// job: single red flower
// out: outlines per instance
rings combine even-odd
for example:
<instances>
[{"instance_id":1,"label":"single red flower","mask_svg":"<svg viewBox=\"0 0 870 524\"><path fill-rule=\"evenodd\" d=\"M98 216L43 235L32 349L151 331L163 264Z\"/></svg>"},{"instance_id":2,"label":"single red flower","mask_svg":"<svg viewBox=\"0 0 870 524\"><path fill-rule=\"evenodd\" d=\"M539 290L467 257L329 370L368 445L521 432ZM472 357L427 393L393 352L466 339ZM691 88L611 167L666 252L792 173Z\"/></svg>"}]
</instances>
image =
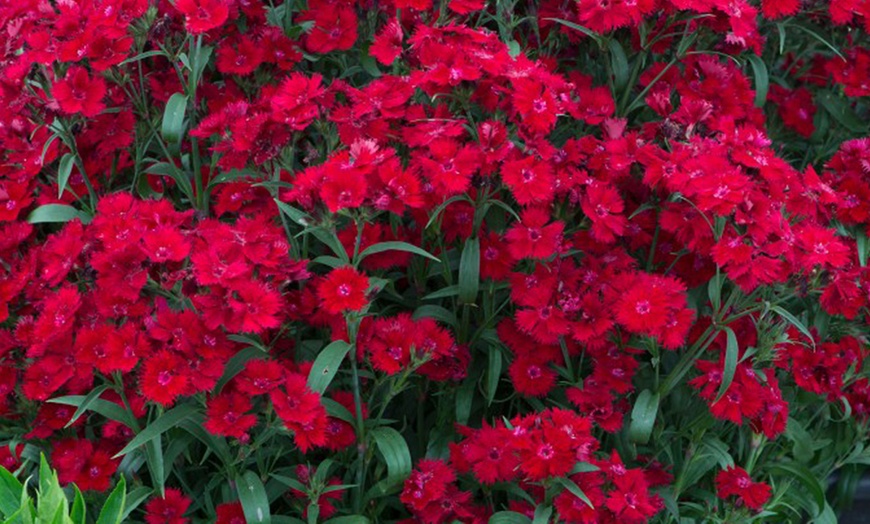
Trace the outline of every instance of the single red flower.
<instances>
[{"instance_id":1,"label":"single red flower","mask_svg":"<svg viewBox=\"0 0 870 524\"><path fill-rule=\"evenodd\" d=\"M748 507L757 511L761 509L771 496L771 489L769 485L763 482L753 482L748 474L743 468L732 466L718 473L715 480L717 490L717 494L720 498L725 499L731 496L736 496L738 500Z\"/></svg>"},{"instance_id":2,"label":"single red flower","mask_svg":"<svg viewBox=\"0 0 870 524\"><path fill-rule=\"evenodd\" d=\"M203 33L222 25L227 21L229 14L229 6L227 0L176 0L175 7L178 11L185 15L185 25L188 32L195 34Z\"/></svg>"},{"instance_id":3,"label":"single red flower","mask_svg":"<svg viewBox=\"0 0 870 524\"><path fill-rule=\"evenodd\" d=\"M86 117L95 117L106 107L102 100L107 92L107 86L102 77L98 76L91 77L86 69L75 65L68 70L64 79L56 82L52 87L52 93L61 111L68 114L80 113Z\"/></svg>"},{"instance_id":4,"label":"single red flower","mask_svg":"<svg viewBox=\"0 0 870 524\"><path fill-rule=\"evenodd\" d=\"M180 490L173 488L166 488L164 498L153 497L145 506L145 520L147 524L185 524L190 520L183 516L192 502Z\"/></svg>"},{"instance_id":5,"label":"single red flower","mask_svg":"<svg viewBox=\"0 0 870 524\"><path fill-rule=\"evenodd\" d=\"M249 429L257 423L257 417L253 414L245 414L253 408L250 398L240 393L223 393L208 400L206 414L207 418L203 426L206 430L215 435L231 437L242 440Z\"/></svg>"},{"instance_id":6,"label":"single red flower","mask_svg":"<svg viewBox=\"0 0 870 524\"><path fill-rule=\"evenodd\" d=\"M369 278L350 266L346 266L332 270L317 286L317 294L325 311L332 314L339 314L348 311L360 311L367 305L368 301L366 294L369 286Z\"/></svg>"}]
</instances>

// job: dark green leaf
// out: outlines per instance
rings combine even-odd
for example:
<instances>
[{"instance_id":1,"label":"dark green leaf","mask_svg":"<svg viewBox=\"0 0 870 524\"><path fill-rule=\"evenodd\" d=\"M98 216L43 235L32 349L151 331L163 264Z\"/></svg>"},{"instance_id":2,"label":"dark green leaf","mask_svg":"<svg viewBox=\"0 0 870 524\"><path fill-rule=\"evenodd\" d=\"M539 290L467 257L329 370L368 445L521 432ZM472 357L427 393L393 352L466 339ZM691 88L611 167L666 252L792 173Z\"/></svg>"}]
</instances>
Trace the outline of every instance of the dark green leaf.
<instances>
[{"instance_id":1,"label":"dark green leaf","mask_svg":"<svg viewBox=\"0 0 870 524\"><path fill-rule=\"evenodd\" d=\"M389 251L402 251L407 252L421 256L440 263L439 259L428 252L410 243L399 241L389 241L375 244L367 248L360 253L359 258L360 261L366 257L373 254Z\"/></svg>"},{"instance_id":2,"label":"dark green leaf","mask_svg":"<svg viewBox=\"0 0 870 524\"><path fill-rule=\"evenodd\" d=\"M595 508L594 507L591 501L588 497L576 483L572 480L568 478L564 477L556 478L556 482L561 485L575 496L581 500L591 508Z\"/></svg>"},{"instance_id":3,"label":"dark green leaf","mask_svg":"<svg viewBox=\"0 0 870 524\"><path fill-rule=\"evenodd\" d=\"M629 430L629 436L632 441L643 444L647 443L654 427L659 405L659 394L646 389L637 396L631 415L631 420Z\"/></svg>"},{"instance_id":4,"label":"dark green leaf","mask_svg":"<svg viewBox=\"0 0 870 524\"><path fill-rule=\"evenodd\" d=\"M778 472L783 474L788 478L795 478L800 481L812 496L820 514L826 504L825 492L817 476L810 471L807 467L796 463L782 463L775 464L770 468L774 472Z\"/></svg>"},{"instance_id":5,"label":"dark green leaf","mask_svg":"<svg viewBox=\"0 0 870 524\"><path fill-rule=\"evenodd\" d=\"M122 450L115 454L113 458L121 457L134 450L174 427L197 412L196 406L189 404L182 404L168 411L146 427L131 440Z\"/></svg>"},{"instance_id":6,"label":"dark green leaf","mask_svg":"<svg viewBox=\"0 0 870 524\"><path fill-rule=\"evenodd\" d=\"M328 520L323 523L325 524L369 524L371 521L367 517L359 515L353 515L349 516L345 516L333 518Z\"/></svg>"},{"instance_id":7,"label":"dark green leaf","mask_svg":"<svg viewBox=\"0 0 870 524\"><path fill-rule=\"evenodd\" d=\"M64 427L69 427L79 419L84 412L88 410L93 402L98 399L103 392L109 389L109 385L102 385L94 389L86 396L84 398L81 403L73 414L71 418Z\"/></svg>"},{"instance_id":8,"label":"dark green leaf","mask_svg":"<svg viewBox=\"0 0 870 524\"><path fill-rule=\"evenodd\" d=\"M117 404L106 400L95 398L89 402L88 409L103 416L132 428L135 424L131 414ZM76 395L67 396L50 399L46 402L48 402L79 407L87 398L86 396Z\"/></svg>"},{"instance_id":9,"label":"dark green leaf","mask_svg":"<svg viewBox=\"0 0 870 524\"><path fill-rule=\"evenodd\" d=\"M561 19L555 18L545 18L544 20L552 21L578 31L587 36L593 39L600 47L602 43L601 36L595 32L585 27L569 21Z\"/></svg>"},{"instance_id":10,"label":"dark green leaf","mask_svg":"<svg viewBox=\"0 0 870 524\"><path fill-rule=\"evenodd\" d=\"M610 51L611 63L614 85L617 93L622 93L627 86L630 74L628 62L625 52L617 39L609 39L608 46Z\"/></svg>"},{"instance_id":11,"label":"dark green leaf","mask_svg":"<svg viewBox=\"0 0 870 524\"><path fill-rule=\"evenodd\" d=\"M121 521L125 522L128 516L147 499L152 495L153 491L152 489L145 487L140 487L135 489L134 489L127 494L125 506L122 514Z\"/></svg>"},{"instance_id":12,"label":"dark green leaf","mask_svg":"<svg viewBox=\"0 0 870 524\"><path fill-rule=\"evenodd\" d=\"M502 371L503 363L502 353L498 347L491 346L487 353L488 358L486 378L486 385L485 389L486 395L487 405L491 404L495 396L499 383Z\"/></svg>"},{"instance_id":13,"label":"dark green leaf","mask_svg":"<svg viewBox=\"0 0 870 524\"><path fill-rule=\"evenodd\" d=\"M451 326L452 327L456 327L458 323L455 314L449 310L443 307L435 305L422 305L417 308L411 317L415 319L426 318L433 318Z\"/></svg>"},{"instance_id":14,"label":"dark green leaf","mask_svg":"<svg viewBox=\"0 0 870 524\"><path fill-rule=\"evenodd\" d=\"M718 402L721 397L727 392L734 378L738 362L739 350L738 342L734 331L730 327L726 326L722 328L726 335L726 350L721 384L714 402Z\"/></svg>"},{"instance_id":15,"label":"dark green leaf","mask_svg":"<svg viewBox=\"0 0 870 524\"><path fill-rule=\"evenodd\" d=\"M552 506L546 506L541 504L536 507L532 524L545 524L549 523L553 510Z\"/></svg>"},{"instance_id":16,"label":"dark green leaf","mask_svg":"<svg viewBox=\"0 0 870 524\"><path fill-rule=\"evenodd\" d=\"M311 368L308 378L308 385L311 390L320 394L324 393L338 371L343 360L350 350L352 346L346 342L341 340L336 340L328 345L320 351Z\"/></svg>"},{"instance_id":17,"label":"dark green leaf","mask_svg":"<svg viewBox=\"0 0 870 524\"><path fill-rule=\"evenodd\" d=\"M372 430L370 434L376 444L381 455L386 463L388 475L388 483L394 485L401 484L411 472L412 468L412 462L410 453L406 441L399 432L392 428L386 427L379 427Z\"/></svg>"},{"instance_id":18,"label":"dark green leaf","mask_svg":"<svg viewBox=\"0 0 870 524\"><path fill-rule=\"evenodd\" d=\"M163 115L161 132L164 139L171 144L176 144L180 143L183 132L184 119L188 101L188 97L181 93L175 93L169 99L166 105Z\"/></svg>"},{"instance_id":19,"label":"dark green leaf","mask_svg":"<svg viewBox=\"0 0 870 524\"><path fill-rule=\"evenodd\" d=\"M526 516L520 513L512 511L499 511L492 515L489 520L489 524L531 524L532 521Z\"/></svg>"},{"instance_id":20,"label":"dark green leaf","mask_svg":"<svg viewBox=\"0 0 870 524\"><path fill-rule=\"evenodd\" d=\"M247 523L253 523L270 524L271 520L271 516L268 497L262 482L257 474L252 471L248 471L236 478L236 483L239 496Z\"/></svg>"},{"instance_id":21,"label":"dark green leaf","mask_svg":"<svg viewBox=\"0 0 870 524\"><path fill-rule=\"evenodd\" d=\"M71 153L66 153L61 159L59 163L57 179L58 189L58 198L62 197L65 190L75 162L75 156Z\"/></svg>"},{"instance_id":22,"label":"dark green leaf","mask_svg":"<svg viewBox=\"0 0 870 524\"><path fill-rule=\"evenodd\" d=\"M792 325L808 338L813 347L815 347L815 340L811 333L804 324L791 313L779 306L771 306L770 310L776 313Z\"/></svg>"},{"instance_id":23,"label":"dark green leaf","mask_svg":"<svg viewBox=\"0 0 870 524\"><path fill-rule=\"evenodd\" d=\"M473 304L477 297L480 281L479 275L480 265L480 242L478 238L468 238L465 243L460 259L458 282L459 292L458 296L461 304Z\"/></svg>"},{"instance_id":24,"label":"dark green leaf","mask_svg":"<svg viewBox=\"0 0 870 524\"><path fill-rule=\"evenodd\" d=\"M280 210L296 224L307 227L312 224L313 220L308 214L296 208L277 199L274 199Z\"/></svg>"},{"instance_id":25,"label":"dark green leaf","mask_svg":"<svg viewBox=\"0 0 870 524\"><path fill-rule=\"evenodd\" d=\"M751 65L755 82L755 103L756 107L763 107L766 101L769 89L769 76L768 69L764 61L757 55L751 53L747 55L747 60Z\"/></svg>"}]
</instances>

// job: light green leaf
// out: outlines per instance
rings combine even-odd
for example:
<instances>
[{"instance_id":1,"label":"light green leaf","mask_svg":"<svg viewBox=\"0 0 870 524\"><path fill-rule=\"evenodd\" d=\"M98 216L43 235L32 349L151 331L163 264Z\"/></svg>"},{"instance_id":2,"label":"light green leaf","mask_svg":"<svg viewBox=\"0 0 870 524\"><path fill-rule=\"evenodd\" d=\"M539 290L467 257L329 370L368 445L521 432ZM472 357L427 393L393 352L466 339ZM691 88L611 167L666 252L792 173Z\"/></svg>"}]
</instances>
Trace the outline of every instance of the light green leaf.
<instances>
[{"instance_id":1,"label":"light green leaf","mask_svg":"<svg viewBox=\"0 0 870 524\"><path fill-rule=\"evenodd\" d=\"M90 215L71 206L63 204L45 204L34 209L28 216L26 220L29 224L46 223L65 223L78 218L83 224L88 224L93 219Z\"/></svg>"},{"instance_id":2,"label":"light green leaf","mask_svg":"<svg viewBox=\"0 0 870 524\"><path fill-rule=\"evenodd\" d=\"M121 476L118 483L106 501L101 510L96 524L120 524L123 518L126 501L126 483L124 477Z\"/></svg>"}]
</instances>

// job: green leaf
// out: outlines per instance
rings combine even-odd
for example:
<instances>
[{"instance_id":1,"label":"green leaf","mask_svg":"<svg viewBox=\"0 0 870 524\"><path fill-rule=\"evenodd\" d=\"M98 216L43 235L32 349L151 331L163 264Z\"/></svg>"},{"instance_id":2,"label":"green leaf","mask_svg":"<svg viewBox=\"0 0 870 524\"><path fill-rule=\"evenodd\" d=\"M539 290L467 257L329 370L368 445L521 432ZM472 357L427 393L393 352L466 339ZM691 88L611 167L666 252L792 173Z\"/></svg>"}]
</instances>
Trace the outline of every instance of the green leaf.
<instances>
[{"instance_id":1,"label":"green leaf","mask_svg":"<svg viewBox=\"0 0 870 524\"><path fill-rule=\"evenodd\" d=\"M366 257L373 254L394 250L407 252L421 256L437 262L441 262L438 258L426 251L410 243L399 241L389 241L375 244L367 248L360 253L359 258L360 261Z\"/></svg>"},{"instance_id":2,"label":"green leaf","mask_svg":"<svg viewBox=\"0 0 870 524\"><path fill-rule=\"evenodd\" d=\"M141 53L133 57L127 59L118 64L119 66L138 61L154 56L166 56L165 52L161 50L154 50Z\"/></svg>"},{"instance_id":3,"label":"green leaf","mask_svg":"<svg viewBox=\"0 0 870 524\"><path fill-rule=\"evenodd\" d=\"M585 27L569 21L561 19L555 18L545 18L544 20L552 21L578 31L594 40L601 48L602 40L600 35L593 31Z\"/></svg>"},{"instance_id":4,"label":"green leaf","mask_svg":"<svg viewBox=\"0 0 870 524\"><path fill-rule=\"evenodd\" d=\"M501 351L498 347L492 346L487 353L488 360L485 387L487 405L491 404L498 388L503 366L503 359Z\"/></svg>"},{"instance_id":5,"label":"green leaf","mask_svg":"<svg viewBox=\"0 0 870 524\"><path fill-rule=\"evenodd\" d=\"M0 466L0 516L10 516L18 510L21 504L22 495L24 492L24 487L21 482L16 479L9 471Z\"/></svg>"},{"instance_id":6,"label":"green leaf","mask_svg":"<svg viewBox=\"0 0 870 524\"><path fill-rule=\"evenodd\" d=\"M225 365L223 374L216 384L212 394L218 394L222 391L223 387L239 373L243 371L250 360L259 359L263 358L267 356L263 351L258 348L250 346L243 349L234 355Z\"/></svg>"},{"instance_id":7,"label":"green leaf","mask_svg":"<svg viewBox=\"0 0 870 524\"><path fill-rule=\"evenodd\" d=\"M463 304L473 304L476 300L479 289L480 280L479 276L480 266L480 243L479 238L470 238L466 240L460 259L458 280L459 292L459 302Z\"/></svg>"},{"instance_id":8,"label":"green leaf","mask_svg":"<svg viewBox=\"0 0 870 524\"><path fill-rule=\"evenodd\" d=\"M379 427L372 430L370 434L377 446L379 451L385 462L387 467L388 476L387 480L389 484L396 485L400 484L410 475L412 468L412 462L410 453L406 441L399 432L392 428L388 427Z\"/></svg>"},{"instance_id":9,"label":"green leaf","mask_svg":"<svg viewBox=\"0 0 870 524\"><path fill-rule=\"evenodd\" d=\"M541 504L536 507L532 524L545 524L549 523L553 510L552 506L546 506Z\"/></svg>"},{"instance_id":10,"label":"green leaf","mask_svg":"<svg viewBox=\"0 0 870 524\"><path fill-rule=\"evenodd\" d=\"M103 416L132 428L134 425L135 420L131 414L117 404L103 399L95 398L89 401L88 409ZM47 402L79 407L88 397L80 395L71 395L69 396L59 397L47 400Z\"/></svg>"},{"instance_id":11,"label":"green leaf","mask_svg":"<svg viewBox=\"0 0 870 524\"><path fill-rule=\"evenodd\" d=\"M68 428L73 424L90 408L91 404L99 398L102 393L109 389L110 385L102 385L93 390L85 396L81 403L75 411L70 419L64 427Z\"/></svg>"},{"instance_id":12,"label":"green leaf","mask_svg":"<svg viewBox=\"0 0 870 524\"><path fill-rule=\"evenodd\" d=\"M612 39L607 43L610 51L611 65L613 76L614 86L617 93L622 93L627 86L630 74L628 62L626 55L621 45L617 39Z\"/></svg>"},{"instance_id":13,"label":"green leaf","mask_svg":"<svg viewBox=\"0 0 870 524\"><path fill-rule=\"evenodd\" d=\"M823 487L818 478L805 466L795 463L780 463L778 464L773 464L771 468L772 472L778 472L784 474L788 478L795 478L800 481L812 496L820 514L827 503Z\"/></svg>"},{"instance_id":14,"label":"green leaf","mask_svg":"<svg viewBox=\"0 0 870 524\"><path fill-rule=\"evenodd\" d=\"M139 487L127 493L125 505L121 518L122 522L126 521L127 517L146 500L153 494L153 490L146 487Z\"/></svg>"},{"instance_id":15,"label":"green leaf","mask_svg":"<svg viewBox=\"0 0 870 524\"><path fill-rule=\"evenodd\" d=\"M74 496L73 503L70 512L70 517L73 523L74 524L86 524L86 508L83 496L77 485L73 484Z\"/></svg>"},{"instance_id":16,"label":"green leaf","mask_svg":"<svg viewBox=\"0 0 870 524\"><path fill-rule=\"evenodd\" d=\"M323 523L325 524L369 524L371 521L367 517L359 515L352 515L348 516L345 516L333 518L328 520Z\"/></svg>"},{"instance_id":17,"label":"green leaf","mask_svg":"<svg viewBox=\"0 0 870 524\"><path fill-rule=\"evenodd\" d=\"M859 262L861 267L866 267L868 259L868 254L870 254L870 244L866 232L863 228L856 232L856 239Z\"/></svg>"},{"instance_id":18,"label":"green leaf","mask_svg":"<svg viewBox=\"0 0 870 524\"><path fill-rule=\"evenodd\" d=\"M512 511L499 511L492 515L489 520L489 524L531 524L532 521L526 516L520 513Z\"/></svg>"},{"instance_id":19,"label":"green leaf","mask_svg":"<svg viewBox=\"0 0 870 524\"><path fill-rule=\"evenodd\" d=\"M645 388L638 396L631 414L631 420L629 430L629 437L634 442L642 444L646 444L648 441L653 429L657 414L660 398L658 393L654 393Z\"/></svg>"},{"instance_id":20,"label":"green leaf","mask_svg":"<svg viewBox=\"0 0 870 524\"><path fill-rule=\"evenodd\" d=\"M441 288L437 291L431 293L422 297L422 300L429 300L445 298L458 295L459 293L459 285L450 285Z\"/></svg>"},{"instance_id":21,"label":"green leaf","mask_svg":"<svg viewBox=\"0 0 870 524\"><path fill-rule=\"evenodd\" d=\"M203 428L203 417L199 414L184 421L178 426L203 443L211 452L218 456L225 466L230 466L233 462L233 458L225 439L211 434Z\"/></svg>"},{"instance_id":22,"label":"green leaf","mask_svg":"<svg viewBox=\"0 0 870 524\"><path fill-rule=\"evenodd\" d=\"M791 324L809 339L813 347L815 347L815 340L811 333L803 323L788 311L779 306L771 306L770 310L776 313L785 320Z\"/></svg>"},{"instance_id":23,"label":"green leaf","mask_svg":"<svg viewBox=\"0 0 870 524\"><path fill-rule=\"evenodd\" d=\"M157 492L161 497L165 496L165 482L166 478L165 471L165 458L163 453L162 440L162 436L159 434L145 443L145 456L149 471L154 482ZM174 460L171 456L168 461L171 464Z\"/></svg>"},{"instance_id":24,"label":"green leaf","mask_svg":"<svg viewBox=\"0 0 870 524\"><path fill-rule=\"evenodd\" d=\"M715 399L714 403L719 401L729 388L735 375L738 362L739 347L736 335L730 327L726 326L722 328L726 335L726 349L722 379L719 390Z\"/></svg>"},{"instance_id":25,"label":"green leaf","mask_svg":"<svg viewBox=\"0 0 870 524\"><path fill-rule=\"evenodd\" d=\"M708 284L708 296L713 307L713 312L718 312L721 306L721 292L723 283L725 279L725 274L718 273L713 277L712 277Z\"/></svg>"},{"instance_id":26,"label":"green leaf","mask_svg":"<svg viewBox=\"0 0 870 524\"><path fill-rule=\"evenodd\" d=\"M455 314L449 310L441 306L435 305L422 305L415 310L412 316L413 319L427 318L433 318L455 328L458 324Z\"/></svg>"},{"instance_id":27,"label":"green leaf","mask_svg":"<svg viewBox=\"0 0 870 524\"><path fill-rule=\"evenodd\" d=\"M360 64L365 72L369 74L372 78L377 78L381 76L381 72L378 67L377 63L373 57L369 55L361 57Z\"/></svg>"},{"instance_id":28,"label":"green leaf","mask_svg":"<svg viewBox=\"0 0 870 524\"><path fill-rule=\"evenodd\" d=\"M188 97L182 93L175 93L169 99L166 105L163 115L161 132L164 139L171 144L176 144L180 143L183 132L184 119L188 101Z\"/></svg>"},{"instance_id":29,"label":"green leaf","mask_svg":"<svg viewBox=\"0 0 870 524\"><path fill-rule=\"evenodd\" d=\"M168 411L146 427L139 433L120 451L113 456L113 458L120 457L136 449L177 425L197 412L197 408L193 405L189 404L182 404Z\"/></svg>"},{"instance_id":30,"label":"green leaf","mask_svg":"<svg viewBox=\"0 0 870 524\"><path fill-rule=\"evenodd\" d=\"M310 389L322 395L330 384L352 346L343 340L336 340L331 343L321 350L314 362L310 371L307 382Z\"/></svg>"},{"instance_id":31,"label":"green leaf","mask_svg":"<svg viewBox=\"0 0 870 524\"><path fill-rule=\"evenodd\" d=\"M761 57L751 53L747 55L747 60L750 64L752 68L755 81L755 103L756 107L763 107L766 101L769 89L769 76L768 69Z\"/></svg>"},{"instance_id":32,"label":"green leaf","mask_svg":"<svg viewBox=\"0 0 870 524\"><path fill-rule=\"evenodd\" d=\"M313 219L308 214L296 208L277 199L274 200L281 211L296 224L306 227L312 225Z\"/></svg>"},{"instance_id":33,"label":"green leaf","mask_svg":"<svg viewBox=\"0 0 870 524\"><path fill-rule=\"evenodd\" d=\"M855 113L846 97L838 96L828 91L818 93L816 98L823 107L827 113L831 115L838 123L853 133L867 133L867 124L859 118Z\"/></svg>"},{"instance_id":34,"label":"green leaf","mask_svg":"<svg viewBox=\"0 0 870 524\"><path fill-rule=\"evenodd\" d=\"M58 198L62 197L68 183L75 160L75 156L71 153L66 153L61 159L59 163L57 178L58 190Z\"/></svg>"},{"instance_id":35,"label":"green leaf","mask_svg":"<svg viewBox=\"0 0 870 524\"><path fill-rule=\"evenodd\" d=\"M107 499L101 510L98 518L96 524L120 524L123 519L126 502L126 483L124 477L121 476L117 485Z\"/></svg>"},{"instance_id":36,"label":"green leaf","mask_svg":"<svg viewBox=\"0 0 870 524\"><path fill-rule=\"evenodd\" d=\"M561 485L575 496L581 500L591 508L595 508L594 507L591 501L588 497L576 483L572 480L565 477L561 477L554 480Z\"/></svg>"},{"instance_id":37,"label":"green leaf","mask_svg":"<svg viewBox=\"0 0 870 524\"><path fill-rule=\"evenodd\" d=\"M52 522L56 519L56 515L60 512L66 513L68 508L68 501L59 484L57 473L50 468L44 454L40 453L39 479L37 516L36 517L37 522Z\"/></svg>"},{"instance_id":38,"label":"green leaf","mask_svg":"<svg viewBox=\"0 0 870 524\"><path fill-rule=\"evenodd\" d=\"M63 223L78 219L84 224L88 224L92 220L92 216L69 205L61 204L45 204L34 209L28 216L26 220L29 224L46 223Z\"/></svg>"},{"instance_id":39,"label":"green leaf","mask_svg":"<svg viewBox=\"0 0 870 524\"><path fill-rule=\"evenodd\" d=\"M262 482L258 475L252 471L248 471L236 478L236 483L240 502L241 502L247 523L255 523L270 524L271 520L271 515L269 505L269 500Z\"/></svg>"}]
</instances>

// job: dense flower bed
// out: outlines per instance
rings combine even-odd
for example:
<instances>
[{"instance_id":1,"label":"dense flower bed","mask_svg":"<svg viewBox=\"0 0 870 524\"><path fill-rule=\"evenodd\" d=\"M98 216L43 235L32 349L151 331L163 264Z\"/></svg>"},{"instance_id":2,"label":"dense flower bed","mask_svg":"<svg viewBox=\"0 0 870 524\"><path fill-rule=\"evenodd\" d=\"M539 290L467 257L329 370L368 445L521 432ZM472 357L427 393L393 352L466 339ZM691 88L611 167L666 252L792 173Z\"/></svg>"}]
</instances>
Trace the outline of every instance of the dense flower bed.
<instances>
[{"instance_id":1,"label":"dense flower bed","mask_svg":"<svg viewBox=\"0 0 870 524\"><path fill-rule=\"evenodd\" d=\"M761 0L542 0L379 0L18 0L0 5L0 150L0 463L23 480L40 471L40 453L47 455L61 485L75 484L87 502L101 507L114 485L127 492L124 522L365 523L834 522L866 466L870 384L864 362L868 349L870 170L870 0Z\"/></svg>"}]
</instances>

